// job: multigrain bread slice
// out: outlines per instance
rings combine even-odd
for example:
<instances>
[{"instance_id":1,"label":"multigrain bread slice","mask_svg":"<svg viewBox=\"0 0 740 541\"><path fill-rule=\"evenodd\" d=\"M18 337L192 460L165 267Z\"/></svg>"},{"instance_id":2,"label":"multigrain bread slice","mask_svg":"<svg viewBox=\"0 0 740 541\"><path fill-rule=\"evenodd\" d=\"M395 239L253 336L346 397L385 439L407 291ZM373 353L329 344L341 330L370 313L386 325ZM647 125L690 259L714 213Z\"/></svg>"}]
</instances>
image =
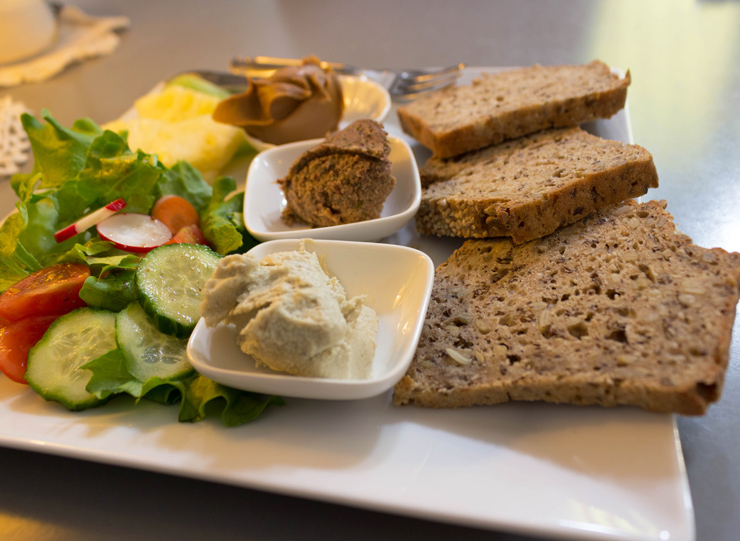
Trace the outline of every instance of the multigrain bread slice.
<instances>
[{"instance_id":1,"label":"multigrain bread slice","mask_svg":"<svg viewBox=\"0 0 740 541\"><path fill-rule=\"evenodd\" d=\"M460 407L520 400L606 406L631 405L653 411L698 415L720 397L727 363L740 281L740 254L694 246L688 237L677 232L663 202L635 203L631 201L590 216L547 237L518 246L501 239L469 240L437 269L430 305L418 348L408 372L395 387L394 403L434 407Z\"/></svg>"},{"instance_id":2,"label":"multigrain bread slice","mask_svg":"<svg viewBox=\"0 0 740 541\"><path fill-rule=\"evenodd\" d=\"M651 154L641 147L603 139L576 128L562 128L545 131L449 159L431 158L421 170L423 189L420 207L416 216L416 226L419 234L476 238L510 236L518 244L552 233L559 227L576 221L597 209L645 194L649 187L658 187L657 173Z\"/></svg>"},{"instance_id":3,"label":"multigrain bread slice","mask_svg":"<svg viewBox=\"0 0 740 541\"><path fill-rule=\"evenodd\" d=\"M487 73L469 85L453 87L419 99L397 110L402 129L431 150L437 157L449 157L549 128L573 126L599 118L609 118L624 107L630 79L629 71L623 79L612 73L607 65L597 60L585 65L535 66L491 74Z\"/></svg>"}]
</instances>

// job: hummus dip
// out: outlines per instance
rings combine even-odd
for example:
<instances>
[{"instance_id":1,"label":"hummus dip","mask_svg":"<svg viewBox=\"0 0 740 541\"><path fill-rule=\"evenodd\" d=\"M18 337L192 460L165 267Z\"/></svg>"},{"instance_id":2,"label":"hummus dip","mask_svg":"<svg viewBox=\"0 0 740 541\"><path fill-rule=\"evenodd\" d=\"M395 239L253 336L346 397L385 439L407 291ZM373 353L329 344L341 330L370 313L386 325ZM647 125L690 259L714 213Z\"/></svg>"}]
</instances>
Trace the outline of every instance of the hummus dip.
<instances>
[{"instance_id":1,"label":"hummus dip","mask_svg":"<svg viewBox=\"0 0 740 541\"><path fill-rule=\"evenodd\" d=\"M375 311L366 305L364 297L347 298L343 288L337 279L326 274L314 253L302 250L271 254L261 261L249 254L227 256L221 260L216 270L203 289L204 299L201 305L201 314L207 326L212 327L222 323L236 325L237 343L243 351L254 358L257 366L264 365L274 370L300 376L345 379L366 379L371 376L378 320Z\"/></svg>"}]
</instances>

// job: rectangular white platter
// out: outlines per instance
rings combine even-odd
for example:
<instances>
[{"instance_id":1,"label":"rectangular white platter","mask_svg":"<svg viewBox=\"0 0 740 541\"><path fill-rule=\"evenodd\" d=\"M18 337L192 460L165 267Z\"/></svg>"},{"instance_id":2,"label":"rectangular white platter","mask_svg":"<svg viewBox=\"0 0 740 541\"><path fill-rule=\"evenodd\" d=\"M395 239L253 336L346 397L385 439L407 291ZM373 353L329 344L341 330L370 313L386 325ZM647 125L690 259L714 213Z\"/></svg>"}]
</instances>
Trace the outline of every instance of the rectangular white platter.
<instances>
[{"instance_id":1,"label":"rectangular white platter","mask_svg":"<svg viewBox=\"0 0 740 541\"><path fill-rule=\"evenodd\" d=\"M285 408L272 408L255 422L236 428L224 428L216 418L193 424L176 423L177 408L119 398L102 408L73 414L4 377L0 379L0 445L8 447L142 469L450 523L545 537L640 541L691 541L695 538L693 510L674 416L648 413L631 408L610 409L532 404L515 404L454 410L435 410L393 406L390 393L367 400L340 402L288 399ZM429 253L438 265L461 243L456 240L418 239L411 225L388 241L415 246ZM632 142L627 109L611 119L594 123L588 129L604 137ZM401 136L394 108L384 123L390 134ZM461 82L469 82L482 68L468 68ZM414 146L421 165L429 152ZM11 194L6 180L1 192ZM12 209L5 203L4 214Z\"/></svg>"}]
</instances>

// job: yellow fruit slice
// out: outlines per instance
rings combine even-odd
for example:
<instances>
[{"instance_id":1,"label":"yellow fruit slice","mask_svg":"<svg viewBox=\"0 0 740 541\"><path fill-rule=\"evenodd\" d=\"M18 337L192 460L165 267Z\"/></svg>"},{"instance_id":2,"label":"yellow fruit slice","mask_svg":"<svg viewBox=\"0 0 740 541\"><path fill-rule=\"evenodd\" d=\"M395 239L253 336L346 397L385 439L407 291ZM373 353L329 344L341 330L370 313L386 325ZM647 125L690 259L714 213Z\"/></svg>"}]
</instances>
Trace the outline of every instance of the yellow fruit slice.
<instances>
[{"instance_id":1,"label":"yellow fruit slice","mask_svg":"<svg viewBox=\"0 0 740 541\"><path fill-rule=\"evenodd\" d=\"M168 122L161 120L146 118L141 118L124 121L114 121L105 127L117 131L127 130L129 147L133 150L139 149L150 154L157 154L159 159L165 166L170 167L180 160L186 161L201 172L206 180L211 182L231 159L246 137L240 129L214 122L209 116L200 116L177 122Z\"/></svg>"},{"instance_id":2,"label":"yellow fruit slice","mask_svg":"<svg viewBox=\"0 0 740 541\"><path fill-rule=\"evenodd\" d=\"M140 118L158 119L173 122L185 120L204 115L210 116L220 100L213 96L208 95L179 86L167 86L160 93L148 94L135 101L135 108Z\"/></svg>"}]
</instances>

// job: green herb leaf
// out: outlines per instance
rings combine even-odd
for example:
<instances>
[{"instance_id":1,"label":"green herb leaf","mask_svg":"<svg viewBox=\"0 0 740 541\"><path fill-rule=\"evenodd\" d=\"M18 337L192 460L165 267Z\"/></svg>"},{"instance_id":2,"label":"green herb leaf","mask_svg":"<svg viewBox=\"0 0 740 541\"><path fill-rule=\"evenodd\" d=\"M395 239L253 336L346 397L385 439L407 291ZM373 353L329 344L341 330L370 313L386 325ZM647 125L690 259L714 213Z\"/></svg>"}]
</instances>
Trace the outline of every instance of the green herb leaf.
<instances>
[{"instance_id":1,"label":"green herb leaf","mask_svg":"<svg viewBox=\"0 0 740 541\"><path fill-rule=\"evenodd\" d=\"M142 397L164 404L173 404L180 400L179 422L196 422L202 420L209 414L220 414L223 424L230 427L237 426L254 420L269 406L285 406L285 401L280 397L262 395L234 389L218 384L199 374L177 381L164 381L159 378L151 378L145 382L136 379L128 370L120 350L116 349L86 364L81 367L91 371L92 375L86 387L87 391L102 399L108 398L115 394L126 393L136 398L138 402Z\"/></svg>"},{"instance_id":2,"label":"green herb leaf","mask_svg":"<svg viewBox=\"0 0 740 541\"><path fill-rule=\"evenodd\" d=\"M179 418L180 422L195 422L203 419L207 413L207 409L211 409L223 404L221 415L222 421L225 426L237 426L253 420L259 416L268 406L284 406L285 402L282 398L275 396L267 396L238 390L218 384L203 376L197 375L182 381L173 384L181 390L183 397L180 409Z\"/></svg>"},{"instance_id":3,"label":"green herb leaf","mask_svg":"<svg viewBox=\"0 0 740 541\"><path fill-rule=\"evenodd\" d=\"M172 167L164 172L163 177L159 180L157 198L166 195L176 195L187 199L196 209L200 214L206 209L213 195L213 188L203 178L200 172L187 162L179 161Z\"/></svg>"},{"instance_id":4,"label":"green herb leaf","mask_svg":"<svg viewBox=\"0 0 740 541\"><path fill-rule=\"evenodd\" d=\"M201 228L206 238L218 253L222 255L245 251L259 243L248 232L244 224L242 211L244 192L237 193L227 200L226 198L236 190L236 183L232 177L219 177L213 183L213 196L204 214L201 215Z\"/></svg>"},{"instance_id":5,"label":"green herb leaf","mask_svg":"<svg viewBox=\"0 0 740 541\"><path fill-rule=\"evenodd\" d=\"M91 119L83 119L76 121L70 129L63 127L44 109L41 116L48 122L43 124L29 114L21 114L21 121L31 144L35 161L35 170L42 174L40 188L54 188L62 184L66 180L75 177L84 166L88 148L94 139L103 132Z\"/></svg>"},{"instance_id":6,"label":"green herb leaf","mask_svg":"<svg viewBox=\"0 0 740 541\"><path fill-rule=\"evenodd\" d=\"M122 310L137 298L136 290L134 284L134 271L127 271L118 273L111 273L102 278L91 276L86 279L79 293L79 297L89 306L117 312Z\"/></svg>"}]
</instances>

